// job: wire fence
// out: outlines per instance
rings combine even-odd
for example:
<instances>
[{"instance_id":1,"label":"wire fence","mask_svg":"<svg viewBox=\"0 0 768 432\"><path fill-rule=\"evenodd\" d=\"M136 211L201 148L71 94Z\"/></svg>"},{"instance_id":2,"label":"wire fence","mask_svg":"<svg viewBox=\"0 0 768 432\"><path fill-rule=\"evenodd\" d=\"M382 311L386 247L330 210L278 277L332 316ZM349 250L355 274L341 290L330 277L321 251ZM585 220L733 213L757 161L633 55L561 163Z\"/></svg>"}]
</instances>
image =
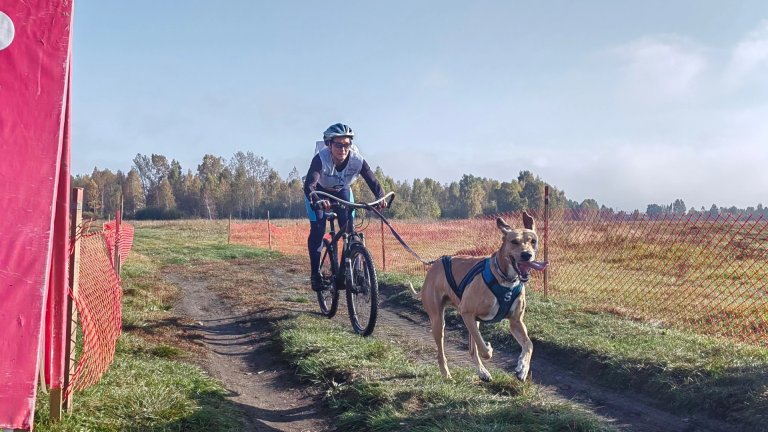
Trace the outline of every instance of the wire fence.
<instances>
[{"instance_id":1,"label":"wire fence","mask_svg":"<svg viewBox=\"0 0 768 432\"><path fill-rule=\"evenodd\" d=\"M120 262L125 262L133 243L134 229L132 225L121 223L119 233L114 222L104 224L102 229L92 230L85 224L75 239L80 245L79 285L76 293L70 292L77 310L79 326L82 332L82 348L78 356L74 372L65 393L69 395L74 391L84 389L98 382L113 361L116 344L121 332L122 322L122 291L120 278L115 269L115 244L118 244Z\"/></svg>"},{"instance_id":2,"label":"wire fence","mask_svg":"<svg viewBox=\"0 0 768 432\"><path fill-rule=\"evenodd\" d=\"M664 214L658 216L617 214L609 212L557 209L550 211L546 221L544 209L530 212L537 220L537 230L550 260L545 288L542 272L533 272L528 287L536 291L546 291L548 297L575 303L586 309L612 313L632 320L760 345L768 346L768 221L761 217L701 214L689 215ZM426 260L433 260L443 255L489 255L500 247L501 236L493 216L464 220L408 220L391 222L394 228L415 252ZM276 250L288 254L307 256L308 222L279 220L232 223L230 231L231 241ZM423 276L427 267L403 248L386 227L370 220L362 229L378 267L383 271ZM513 227L522 227L521 213L500 215ZM543 260L543 248L537 259Z\"/></svg>"}]
</instances>

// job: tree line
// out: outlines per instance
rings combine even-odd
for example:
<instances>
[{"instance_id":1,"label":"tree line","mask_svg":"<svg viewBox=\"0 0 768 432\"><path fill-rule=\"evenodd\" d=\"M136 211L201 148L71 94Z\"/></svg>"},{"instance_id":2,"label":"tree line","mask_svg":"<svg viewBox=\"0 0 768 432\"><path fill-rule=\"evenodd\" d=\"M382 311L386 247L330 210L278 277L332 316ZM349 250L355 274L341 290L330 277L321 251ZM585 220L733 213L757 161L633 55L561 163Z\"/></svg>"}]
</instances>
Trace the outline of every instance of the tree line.
<instances>
[{"instance_id":1,"label":"tree line","mask_svg":"<svg viewBox=\"0 0 768 432\"><path fill-rule=\"evenodd\" d=\"M137 154L128 173L95 168L92 173L73 177L72 186L84 188L84 210L90 217L103 218L113 216L122 202L124 217L130 219L224 218L231 217L244 219L261 218L303 218L306 214L302 175L295 166L284 180L266 159L251 152L236 152L231 159L206 154L195 170L183 170L179 162L158 154L147 155ZM429 178L417 178L410 182L393 180L379 167L374 171L384 190L396 192L397 197L389 213L393 218L468 218L544 207L544 188L549 185L550 209L562 208L613 214L613 210L588 199L578 202L568 199L563 191L548 184L530 171L522 170L516 178L502 181L465 174L459 180L444 184ZM650 204L645 213L649 216L671 213L686 214L686 208L681 198L669 205ZM362 180L351 186L357 201L370 201L374 198ZM714 206L705 212L761 213L768 217L768 209L761 206L744 210L718 208ZM627 218L639 217L637 211ZM698 211L692 208L687 213Z\"/></svg>"},{"instance_id":2,"label":"tree line","mask_svg":"<svg viewBox=\"0 0 768 432\"><path fill-rule=\"evenodd\" d=\"M147 155L137 154L128 173L95 168L90 175L77 175L72 180L73 187L83 187L85 197L84 210L94 217L108 217L114 214L122 200L124 217L144 219L207 218L266 218L268 213L272 218L300 218L306 215L302 174L294 167L286 178L282 178L266 159L251 152L238 152L230 159L212 155L205 155L195 171L183 170L179 162L158 154ZM389 213L396 218L464 218L543 207L545 182L529 171L521 171L516 179L501 181L464 174L460 180L445 184L429 178L415 179L411 182L394 180L378 166L374 172L384 190L396 192L396 200ZM566 200L565 193L550 185L550 204L555 207L579 205ZM357 201L374 200L364 181L353 183L352 189Z\"/></svg>"}]
</instances>

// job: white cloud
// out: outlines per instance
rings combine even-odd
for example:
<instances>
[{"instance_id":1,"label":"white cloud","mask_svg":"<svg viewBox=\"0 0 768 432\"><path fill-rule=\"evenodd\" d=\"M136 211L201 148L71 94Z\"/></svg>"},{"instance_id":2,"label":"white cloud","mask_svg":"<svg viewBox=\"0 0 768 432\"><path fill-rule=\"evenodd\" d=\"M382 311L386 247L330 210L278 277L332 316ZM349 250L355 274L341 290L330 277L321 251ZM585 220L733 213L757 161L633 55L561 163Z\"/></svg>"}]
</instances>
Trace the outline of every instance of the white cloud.
<instances>
[{"instance_id":1,"label":"white cloud","mask_svg":"<svg viewBox=\"0 0 768 432\"><path fill-rule=\"evenodd\" d=\"M740 42L736 46L733 50L726 72L726 81L729 85L734 86L740 85L752 74L758 71L766 69L768 65L768 20L766 20L755 30L751 32Z\"/></svg>"},{"instance_id":2,"label":"white cloud","mask_svg":"<svg viewBox=\"0 0 768 432\"><path fill-rule=\"evenodd\" d=\"M641 100L648 101L667 101L671 99L683 98L691 95L709 65L702 48L683 38L672 36L650 36L635 41L622 47L615 49L614 53L624 60L625 75L624 79L628 94Z\"/></svg>"}]
</instances>

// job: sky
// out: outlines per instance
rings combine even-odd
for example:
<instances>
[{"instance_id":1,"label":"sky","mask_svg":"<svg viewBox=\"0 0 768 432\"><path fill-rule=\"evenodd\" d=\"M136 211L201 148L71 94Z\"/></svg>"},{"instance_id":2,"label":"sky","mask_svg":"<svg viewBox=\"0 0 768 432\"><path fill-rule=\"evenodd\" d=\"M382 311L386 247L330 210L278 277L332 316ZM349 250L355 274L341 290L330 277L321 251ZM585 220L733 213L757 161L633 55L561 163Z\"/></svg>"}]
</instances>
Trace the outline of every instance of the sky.
<instances>
[{"instance_id":1,"label":"sky","mask_svg":"<svg viewBox=\"0 0 768 432\"><path fill-rule=\"evenodd\" d=\"M161 154L195 172L206 153L230 159L238 150L266 158L284 179L295 166L303 176L325 129L334 122L348 123L356 133L355 142L370 165L399 181L429 178L448 184L467 174L509 182L526 169L579 202L589 198L616 210L645 210L648 204L670 204L680 197L689 208L768 205L768 11L767 1L549 1L545 2L425 0L358 1L156 0L79 0L75 2L72 83L72 174L90 174L94 168L129 171L137 154Z\"/></svg>"}]
</instances>

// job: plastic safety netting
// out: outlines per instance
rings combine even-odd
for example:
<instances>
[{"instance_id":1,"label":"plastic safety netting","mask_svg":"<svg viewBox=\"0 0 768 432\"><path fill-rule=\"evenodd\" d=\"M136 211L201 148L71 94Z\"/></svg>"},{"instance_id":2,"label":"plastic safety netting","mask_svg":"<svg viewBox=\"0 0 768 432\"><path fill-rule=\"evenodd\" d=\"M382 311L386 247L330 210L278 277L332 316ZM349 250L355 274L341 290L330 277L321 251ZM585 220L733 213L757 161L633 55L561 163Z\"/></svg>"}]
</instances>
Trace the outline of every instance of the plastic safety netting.
<instances>
[{"instance_id":1,"label":"plastic safety netting","mask_svg":"<svg viewBox=\"0 0 768 432\"><path fill-rule=\"evenodd\" d=\"M75 238L80 244L79 284L76 294L70 292L76 306L79 326L82 332L82 348L77 358L77 363L69 385L64 391L68 394L76 390L81 390L97 383L113 361L116 344L121 332L122 320L122 287L114 266L115 244L117 244L121 263L127 258L133 243L133 226L122 223L118 233L114 223L106 223L102 229L94 232L84 232Z\"/></svg>"},{"instance_id":2,"label":"plastic safety netting","mask_svg":"<svg viewBox=\"0 0 768 432\"><path fill-rule=\"evenodd\" d=\"M587 309L609 312L629 319L762 345L768 345L768 221L760 217L703 214L685 215L665 214L656 216L619 214L608 212L555 209L545 221L543 211L528 212L535 216L542 247L537 258L542 261L546 247L550 263L546 289L549 297L574 302ZM433 260L443 255L489 255L498 249L501 239L494 217L445 221L424 220L392 221L392 225L409 246L426 261ZM287 254L305 255L309 224L305 221L235 222L231 227L231 241L280 251ZM427 267L402 247L388 229L376 220L363 225L367 247L371 250L378 268L383 271L423 275ZM533 271L529 289L544 290L542 273ZM522 227L521 213L501 215L512 227Z\"/></svg>"}]
</instances>

